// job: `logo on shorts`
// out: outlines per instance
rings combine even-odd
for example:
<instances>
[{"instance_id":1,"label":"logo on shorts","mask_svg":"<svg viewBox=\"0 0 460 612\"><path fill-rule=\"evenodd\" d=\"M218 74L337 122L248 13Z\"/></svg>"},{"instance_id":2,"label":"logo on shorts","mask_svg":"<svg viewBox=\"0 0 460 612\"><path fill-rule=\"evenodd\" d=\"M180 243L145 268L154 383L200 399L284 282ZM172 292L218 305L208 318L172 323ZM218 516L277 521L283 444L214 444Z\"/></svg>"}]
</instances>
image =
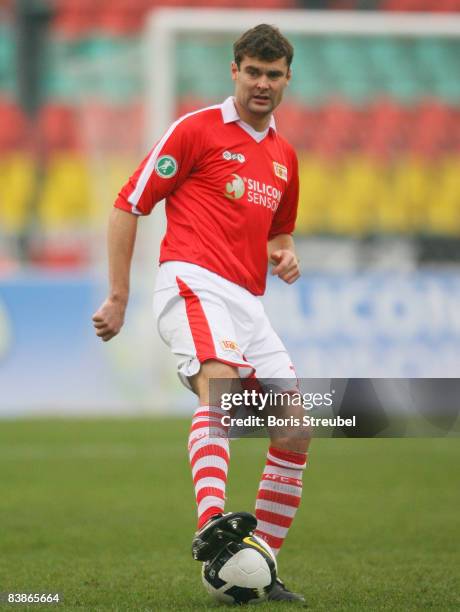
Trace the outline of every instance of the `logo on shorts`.
<instances>
[{"instance_id":1,"label":"logo on shorts","mask_svg":"<svg viewBox=\"0 0 460 612\"><path fill-rule=\"evenodd\" d=\"M221 344L224 350L232 351L236 352L240 352L239 346L238 345L235 341L231 340L223 340L222 339Z\"/></svg>"},{"instance_id":2,"label":"logo on shorts","mask_svg":"<svg viewBox=\"0 0 460 612\"><path fill-rule=\"evenodd\" d=\"M224 195L229 199L233 200L240 199L244 195L245 191L245 185L243 180L240 176L236 174L232 174L229 181L226 184Z\"/></svg>"},{"instance_id":3,"label":"logo on shorts","mask_svg":"<svg viewBox=\"0 0 460 612\"><path fill-rule=\"evenodd\" d=\"M273 163L275 175L285 181L287 181L288 175L287 171L287 167L277 162L273 161Z\"/></svg>"},{"instance_id":4,"label":"logo on shorts","mask_svg":"<svg viewBox=\"0 0 460 612\"><path fill-rule=\"evenodd\" d=\"M227 150L223 152L222 157L227 161L237 161L241 163L245 163L246 159L244 155L240 153L233 153Z\"/></svg>"},{"instance_id":5,"label":"logo on shorts","mask_svg":"<svg viewBox=\"0 0 460 612\"><path fill-rule=\"evenodd\" d=\"M171 178L177 173L178 167L177 160L176 162L175 158L169 155L163 155L156 160L155 166L155 170L156 174L162 178Z\"/></svg>"}]
</instances>

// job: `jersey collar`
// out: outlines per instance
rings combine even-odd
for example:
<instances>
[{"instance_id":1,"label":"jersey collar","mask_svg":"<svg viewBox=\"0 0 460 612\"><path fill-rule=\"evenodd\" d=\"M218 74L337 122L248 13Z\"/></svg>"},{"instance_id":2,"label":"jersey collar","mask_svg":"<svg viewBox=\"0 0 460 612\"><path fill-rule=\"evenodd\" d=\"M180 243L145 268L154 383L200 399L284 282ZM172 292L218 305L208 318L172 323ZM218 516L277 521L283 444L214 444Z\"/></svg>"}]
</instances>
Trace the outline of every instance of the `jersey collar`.
<instances>
[{"instance_id":1,"label":"jersey collar","mask_svg":"<svg viewBox=\"0 0 460 612\"><path fill-rule=\"evenodd\" d=\"M221 104L221 110L224 124L236 122L241 120L234 103L234 99L231 95ZM276 131L276 125L275 120L273 114L270 120L269 126L272 130Z\"/></svg>"}]
</instances>

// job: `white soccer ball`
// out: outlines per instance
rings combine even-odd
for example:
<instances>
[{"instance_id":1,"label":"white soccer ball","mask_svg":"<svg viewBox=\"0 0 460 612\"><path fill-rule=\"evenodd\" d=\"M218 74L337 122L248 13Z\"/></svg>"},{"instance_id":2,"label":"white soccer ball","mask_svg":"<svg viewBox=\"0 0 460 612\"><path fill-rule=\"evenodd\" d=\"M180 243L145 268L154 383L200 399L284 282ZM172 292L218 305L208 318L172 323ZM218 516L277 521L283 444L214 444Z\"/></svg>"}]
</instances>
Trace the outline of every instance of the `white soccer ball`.
<instances>
[{"instance_id":1,"label":"white soccer ball","mask_svg":"<svg viewBox=\"0 0 460 612\"><path fill-rule=\"evenodd\" d=\"M208 561L203 564L202 579L204 586L214 599L221 602L237 604L248 603L258 603L265 600L276 579L277 571L276 559L270 547L261 539L256 536L248 536L240 543L229 543L212 561Z\"/></svg>"}]
</instances>

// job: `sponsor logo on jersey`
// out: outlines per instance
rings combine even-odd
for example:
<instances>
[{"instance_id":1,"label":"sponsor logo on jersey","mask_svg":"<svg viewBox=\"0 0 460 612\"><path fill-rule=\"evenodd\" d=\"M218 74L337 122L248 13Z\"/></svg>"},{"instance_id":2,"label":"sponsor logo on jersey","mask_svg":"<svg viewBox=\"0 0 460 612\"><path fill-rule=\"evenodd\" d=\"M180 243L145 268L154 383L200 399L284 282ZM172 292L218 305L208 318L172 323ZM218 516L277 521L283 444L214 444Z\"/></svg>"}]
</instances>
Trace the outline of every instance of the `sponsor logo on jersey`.
<instances>
[{"instance_id":1,"label":"sponsor logo on jersey","mask_svg":"<svg viewBox=\"0 0 460 612\"><path fill-rule=\"evenodd\" d=\"M221 344L224 350L234 351L236 352L240 352L239 346L238 345L235 341L231 340L221 340Z\"/></svg>"},{"instance_id":2,"label":"sponsor logo on jersey","mask_svg":"<svg viewBox=\"0 0 460 612\"><path fill-rule=\"evenodd\" d=\"M282 191L272 185L268 185L260 181L245 177L241 177L237 174L231 174L229 179L226 183L224 194L228 199L235 200L242 198L245 194L248 202L262 206L274 212L276 212L282 197Z\"/></svg>"},{"instance_id":3,"label":"sponsor logo on jersey","mask_svg":"<svg viewBox=\"0 0 460 612\"><path fill-rule=\"evenodd\" d=\"M285 181L287 181L288 178L287 167L275 161L273 161L273 163L275 175Z\"/></svg>"},{"instance_id":4,"label":"sponsor logo on jersey","mask_svg":"<svg viewBox=\"0 0 460 612\"><path fill-rule=\"evenodd\" d=\"M240 153L233 153L227 150L223 152L222 157L227 161L237 161L241 163L245 163L246 159L244 155Z\"/></svg>"},{"instance_id":5,"label":"sponsor logo on jersey","mask_svg":"<svg viewBox=\"0 0 460 612\"><path fill-rule=\"evenodd\" d=\"M277 188L271 185L268 185L260 181L252 179L247 179L246 188L247 186L247 198L248 202L262 206L274 212L276 212L282 197L282 192Z\"/></svg>"},{"instance_id":6,"label":"sponsor logo on jersey","mask_svg":"<svg viewBox=\"0 0 460 612\"><path fill-rule=\"evenodd\" d=\"M240 199L244 195L245 191L245 184L243 180L240 176L236 174L232 174L229 181L226 183L224 195L229 199L233 200Z\"/></svg>"},{"instance_id":7,"label":"sponsor logo on jersey","mask_svg":"<svg viewBox=\"0 0 460 612\"><path fill-rule=\"evenodd\" d=\"M172 178L177 173L178 167L177 160L176 162L175 158L169 155L163 155L158 158L155 164L155 170L156 174L162 178Z\"/></svg>"}]
</instances>

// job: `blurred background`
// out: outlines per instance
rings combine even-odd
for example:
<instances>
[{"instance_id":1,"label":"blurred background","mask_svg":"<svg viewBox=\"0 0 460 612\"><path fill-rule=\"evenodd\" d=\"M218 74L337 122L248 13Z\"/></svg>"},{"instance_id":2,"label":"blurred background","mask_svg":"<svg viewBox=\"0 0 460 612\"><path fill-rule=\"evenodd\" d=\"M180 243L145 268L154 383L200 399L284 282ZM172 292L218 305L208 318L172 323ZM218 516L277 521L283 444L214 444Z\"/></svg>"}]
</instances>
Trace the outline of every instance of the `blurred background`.
<instances>
[{"instance_id":1,"label":"blurred background","mask_svg":"<svg viewBox=\"0 0 460 612\"><path fill-rule=\"evenodd\" d=\"M246 28L245 9L259 9L261 22L269 8L269 23L292 23L282 29L295 46L294 77L285 102L276 113L278 129L296 148L300 163L301 196L296 236L304 277L289 289L277 280L270 280L265 306L292 355L300 377L459 377L460 365L460 0L54 0L0 0L0 415L182 412L195 402L179 388L172 361L159 344L151 314L151 295L163 210L143 220L134 266L133 293L124 332L107 346L93 336L90 319L106 291L105 229L108 215L117 192L152 145L166 119L222 100L233 92L229 74L232 41ZM204 12L199 14L200 28L178 28L162 52L158 16L168 10L195 9L241 10L234 31L214 31ZM311 18L312 27L304 32L295 27L300 14ZM174 31L175 14L167 13L170 31ZM339 25L354 22L348 33Z\"/></svg>"}]
</instances>

